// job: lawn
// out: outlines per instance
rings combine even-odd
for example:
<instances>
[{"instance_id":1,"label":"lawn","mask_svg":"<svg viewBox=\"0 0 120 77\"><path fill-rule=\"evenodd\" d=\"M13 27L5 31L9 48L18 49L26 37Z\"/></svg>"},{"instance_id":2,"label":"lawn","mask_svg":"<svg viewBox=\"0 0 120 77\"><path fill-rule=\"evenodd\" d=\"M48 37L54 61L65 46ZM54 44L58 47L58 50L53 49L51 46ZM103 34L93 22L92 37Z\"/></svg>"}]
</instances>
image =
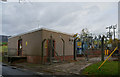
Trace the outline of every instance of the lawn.
<instances>
[{"instance_id":1,"label":"lawn","mask_svg":"<svg viewBox=\"0 0 120 77\"><path fill-rule=\"evenodd\" d=\"M98 68L101 64L103 62L99 62L95 64L93 64L84 69L82 73L84 75L118 75L118 67L119 69L118 65L118 61L107 61L100 69L99 71Z\"/></svg>"}]
</instances>

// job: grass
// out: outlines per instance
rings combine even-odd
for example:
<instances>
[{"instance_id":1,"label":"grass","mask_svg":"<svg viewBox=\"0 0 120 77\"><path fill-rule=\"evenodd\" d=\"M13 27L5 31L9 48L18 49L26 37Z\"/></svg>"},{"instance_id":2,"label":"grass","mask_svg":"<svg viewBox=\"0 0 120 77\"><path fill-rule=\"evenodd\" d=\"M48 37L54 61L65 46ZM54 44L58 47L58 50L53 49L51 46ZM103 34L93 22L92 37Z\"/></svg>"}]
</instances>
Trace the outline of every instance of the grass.
<instances>
[{"instance_id":1,"label":"grass","mask_svg":"<svg viewBox=\"0 0 120 77\"><path fill-rule=\"evenodd\" d=\"M8 50L8 46L0 46L0 52L7 52Z\"/></svg>"},{"instance_id":2,"label":"grass","mask_svg":"<svg viewBox=\"0 0 120 77\"><path fill-rule=\"evenodd\" d=\"M95 64L93 64L84 69L82 73L84 75L118 75L118 67L119 69L118 65L118 61L107 61L100 69L99 71L98 68L101 64L103 62L99 62Z\"/></svg>"},{"instance_id":3,"label":"grass","mask_svg":"<svg viewBox=\"0 0 120 77\"><path fill-rule=\"evenodd\" d=\"M2 62L3 58L2 57L2 53L7 52L8 52L8 46L0 46L0 62Z\"/></svg>"}]
</instances>

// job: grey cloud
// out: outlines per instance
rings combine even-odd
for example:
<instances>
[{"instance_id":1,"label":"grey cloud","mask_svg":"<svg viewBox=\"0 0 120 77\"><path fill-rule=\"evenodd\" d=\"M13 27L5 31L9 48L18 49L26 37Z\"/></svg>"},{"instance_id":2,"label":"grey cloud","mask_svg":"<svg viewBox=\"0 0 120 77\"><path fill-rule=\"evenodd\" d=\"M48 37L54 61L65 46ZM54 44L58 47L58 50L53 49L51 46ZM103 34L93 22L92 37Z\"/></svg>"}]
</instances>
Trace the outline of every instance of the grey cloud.
<instances>
[{"instance_id":1,"label":"grey cloud","mask_svg":"<svg viewBox=\"0 0 120 77\"><path fill-rule=\"evenodd\" d=\"M40 2L42 3L31 3L33 4L27 3L22 4L16 3L10 3L4 4L3 17L5 17L1 20L3 20L3 33L10 35L17 34L29 31L35 28L38 28L38 24L39 25L42 27L49 28L64 32L69 33L78 33L83 29L81 28L86 28L86 27L94 32L101 33L101 32L105 32L104 26L115 23L117 23L117 18L116 20L117 15L116 11L117 7L116 8L115 4L108 3L103 3L102 8L99 3L71 3L44 3ZM105 6L106 7L106 4L109 6L112 6L107 9L103 10L101 10L101 8L104 9L103 6ZM113 6L114 5L114 8Z\"/></svg>"}]
</instances>

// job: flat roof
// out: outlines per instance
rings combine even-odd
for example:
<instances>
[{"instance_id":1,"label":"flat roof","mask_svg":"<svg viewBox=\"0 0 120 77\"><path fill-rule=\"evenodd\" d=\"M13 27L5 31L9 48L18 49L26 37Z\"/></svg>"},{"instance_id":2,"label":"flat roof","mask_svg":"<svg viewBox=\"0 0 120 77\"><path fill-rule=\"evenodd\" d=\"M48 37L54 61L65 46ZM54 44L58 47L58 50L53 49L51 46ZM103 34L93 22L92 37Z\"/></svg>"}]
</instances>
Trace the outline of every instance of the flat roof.
<instances>
[{"instance_id":1,"label":"flat roof","mask_svg":"<svg viewBox=\"0 0 120 77\"><path fill-rule=\"evenodd\" d=\"M64 33L66 32L61 32L56 30L44 28L40 28L38 29L32 30L27 32L16 35L13 36L8 38L8 39L13 38L19 36L26 35L24 34L32 33L38 31L45 30L54 32L63 34L72 36L74 34Z\"/></svg>"}]
</instances>

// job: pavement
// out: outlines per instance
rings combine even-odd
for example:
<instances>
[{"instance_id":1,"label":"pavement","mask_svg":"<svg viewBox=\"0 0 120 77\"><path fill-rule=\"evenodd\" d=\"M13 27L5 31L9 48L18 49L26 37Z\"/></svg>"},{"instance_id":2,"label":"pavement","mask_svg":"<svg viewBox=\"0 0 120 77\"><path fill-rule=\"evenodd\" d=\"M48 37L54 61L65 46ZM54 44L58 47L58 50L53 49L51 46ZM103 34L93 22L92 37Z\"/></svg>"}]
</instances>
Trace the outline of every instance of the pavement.
<instances>
[{"instance_id":1,"label":"pavement","mask_svg":"<svg viewBox=\"0 0 120 77\"><path fill-rule=\"evenodd\" d=\"M55 63L51 65L43 65L37 64L23 63L15 64L16 67L18 67L34 71L35 72L38 74L43 75L81 75L81 71L85 68L94 63L101 61L101 58L99 57L94 57L89 59L89 61L86 61L85 57L81 57L83 58L77 58L77 61L73 61L60 63ZM111 57L107 60L115 60L116 58ZM108 56L105 57L105 58L106 59Z\"/></svg>"},{"instance_id":2,"label":"pavement","mask_svg":"<svg viewBox=\"0 0 120 77\"><path fill-rule=\"evenodd\" d=\"M81 71L90 65L97 62L101 61L101 58L99 57L90 58L89 61L85 61L87 60L83 57L81 58L77 58L77 61L73 61L60 63L55 63L51 65L44 65L38 64L22 63L13 64L15 65L13 66L4 65L3 63L2 71L3 69L2 74L5 75L20 75L24 76L22 75L26 76L31 75L29 76L34 76L36 77L36 75L42 76L49 75L46 77L53 75L81 75ZM116 58L111 57L107 60L115 60ZM108 56L105 57L105 58L106 59Z\"/></svg>"}]
</instances>

